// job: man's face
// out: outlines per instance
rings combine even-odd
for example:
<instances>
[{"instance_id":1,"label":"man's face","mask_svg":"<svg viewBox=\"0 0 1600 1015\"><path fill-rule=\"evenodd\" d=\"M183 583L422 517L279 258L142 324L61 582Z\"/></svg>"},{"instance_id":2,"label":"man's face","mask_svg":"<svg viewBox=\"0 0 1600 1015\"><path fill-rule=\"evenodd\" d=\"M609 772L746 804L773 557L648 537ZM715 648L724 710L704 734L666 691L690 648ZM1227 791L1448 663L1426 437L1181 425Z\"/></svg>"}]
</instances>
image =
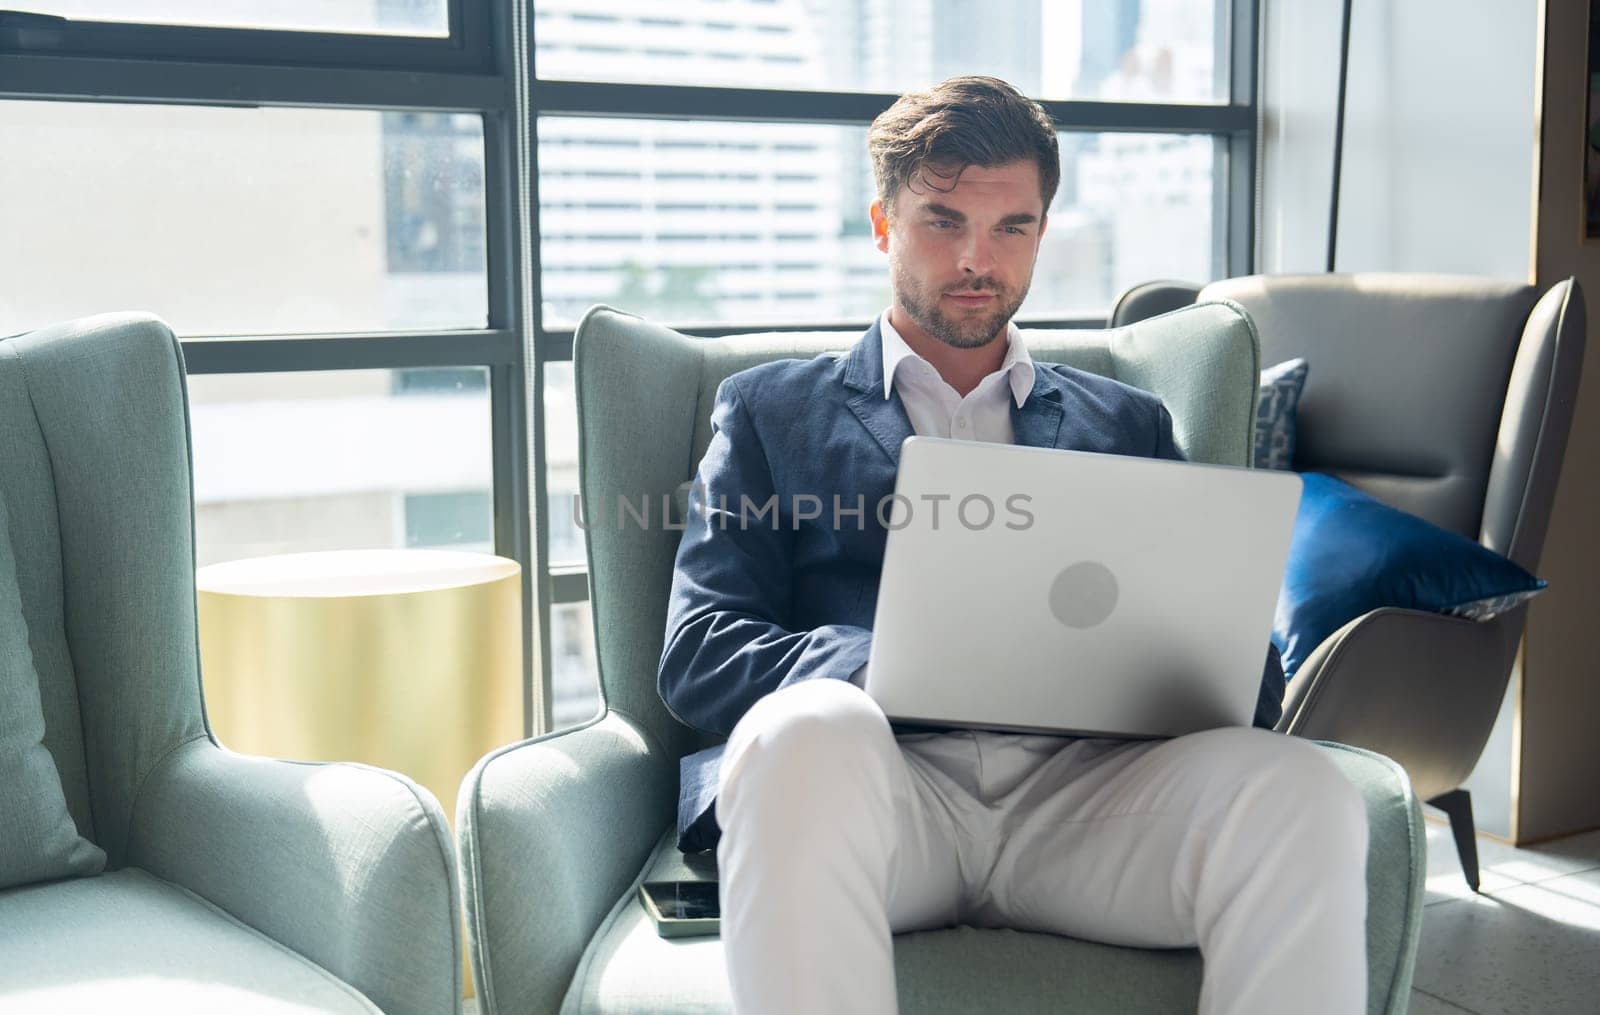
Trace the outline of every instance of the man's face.
<instances>
[{"instance_id":1,"label":"man's face","mask_svg":"<svg viewBox=\"0 0 1600 1015\"><path fill-rule=\"evenodd\" d=\"M929 336L955 348L972 348L985 345L1000 335L1025 299L1046 221L1037 164L1030 160L991 167L967 166L951 188L949 177L929 168L923 175L941 190L918 184L900 188L887 215L880 201L870 207L877 247L888 253L895 304Z\"/></svg>"}]
</instances>

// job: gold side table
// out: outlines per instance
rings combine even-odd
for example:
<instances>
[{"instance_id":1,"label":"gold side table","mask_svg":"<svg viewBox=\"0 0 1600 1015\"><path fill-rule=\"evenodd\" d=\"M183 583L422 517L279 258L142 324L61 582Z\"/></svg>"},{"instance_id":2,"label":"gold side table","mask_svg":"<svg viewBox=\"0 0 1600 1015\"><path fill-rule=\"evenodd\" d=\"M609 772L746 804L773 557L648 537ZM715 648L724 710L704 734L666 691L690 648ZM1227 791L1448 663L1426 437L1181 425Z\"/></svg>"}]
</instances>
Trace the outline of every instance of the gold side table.
<instances>
[{"instance_id":1,"label":"gold side table","mask_svg":"<svg viewBox=\"0 0 1600 1015\"><path fill-rule=\"evenodd\" d=\"M436 795L453 825L459 782L482 754L523 737L520 566L514 561L484 554L433 550L365 550L290 554L209 565L197 571L200 647L207 712L218 741L236 751L304 761L356 761L404 772Z\"/></svg>"}]
</instances>

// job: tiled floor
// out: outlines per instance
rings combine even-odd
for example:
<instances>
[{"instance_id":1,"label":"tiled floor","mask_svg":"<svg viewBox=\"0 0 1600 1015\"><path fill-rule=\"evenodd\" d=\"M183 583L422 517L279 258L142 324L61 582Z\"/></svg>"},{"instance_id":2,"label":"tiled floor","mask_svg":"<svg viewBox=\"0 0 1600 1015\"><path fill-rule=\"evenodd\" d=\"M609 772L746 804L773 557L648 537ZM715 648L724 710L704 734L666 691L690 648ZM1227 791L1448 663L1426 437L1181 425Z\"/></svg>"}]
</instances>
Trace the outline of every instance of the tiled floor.
<instances>
[{"instance_id":1,"label":"tiled floor","mask_svg":"<svg viewBox=\"0 0 1600 1015\"><path fill-rule=\"evenodd\" d=\"M1530 848L1516 849L1481 836L1478 840L1481 894L1474 896L1466 886L1448 827L1428 821L1428 877L1424 921L1410 1009L1411 1015L1458 1015L1462 1013L1536 1015L1597 1015L1600 1011L1600 830ZM476 1001L467 1001L466 1015L477 1015Z\"/></svg>"},{"instance_id":2,"label":"tiled floor","mask_svg":"<svg viewBox=\"0 0 1600 1015\"><path fill-rule=\"evenodd\" d=\"M1594 1015L1600 1012L1600 830L1529 848L1516 849L1482 836L1478 837L1481 894L1474 896L1466 886L1448 827L1428 821L1428 889L1411 1008L1415 1015L1467 1012Z\"/></svg>"}]
</instances>

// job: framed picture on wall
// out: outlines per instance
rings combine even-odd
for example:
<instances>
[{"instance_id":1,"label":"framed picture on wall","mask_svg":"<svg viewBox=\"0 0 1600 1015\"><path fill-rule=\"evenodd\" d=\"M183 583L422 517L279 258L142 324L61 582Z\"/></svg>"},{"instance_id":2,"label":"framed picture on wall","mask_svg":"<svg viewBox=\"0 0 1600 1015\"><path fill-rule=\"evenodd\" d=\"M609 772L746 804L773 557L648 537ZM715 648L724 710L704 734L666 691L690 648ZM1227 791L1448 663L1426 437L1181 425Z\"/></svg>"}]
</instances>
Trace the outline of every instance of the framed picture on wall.
<instances>
[{"instance_id":1,"label":"framed picture on wall","mask_svg":"<svg viewBox=\"0 0 1600 1015\"><path fill-rule=\"evenodd\" d=\"M1584 214L1586 238L1600 238L1600 0L1591 0L1589 11L1589 33L1587 67L1588 83L1587 113L1585 123L1586 138L1585 151L1585 205Z\"/></svg>"}]
</instances>

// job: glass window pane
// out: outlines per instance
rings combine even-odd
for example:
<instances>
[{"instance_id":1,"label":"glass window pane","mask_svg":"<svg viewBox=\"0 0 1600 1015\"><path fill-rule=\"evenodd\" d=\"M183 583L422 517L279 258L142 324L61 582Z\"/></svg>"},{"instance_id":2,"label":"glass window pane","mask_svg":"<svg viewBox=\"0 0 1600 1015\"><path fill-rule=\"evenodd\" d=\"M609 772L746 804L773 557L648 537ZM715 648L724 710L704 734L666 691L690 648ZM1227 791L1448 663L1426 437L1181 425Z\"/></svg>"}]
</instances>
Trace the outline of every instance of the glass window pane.
<instances>
[{"instance_id":1,"label":"glass window pane","mask_svg":"<svg viewBox=\"0 0 1600 1015\"><path fill-rule=\"evenodd\" d=\"M491 426L486 368L461 368L447 384L440 371L376 370L189 376L198 564L315 550L422 547L463 549L493 554ZM430 374L427 384L407 383L418 374Z\"/></svg>"},{"instance_id":2,"label":"glass window pane","mask_svg":"<svg viewBox=\"0 0 1600 1015\"><path fill-rule=\"evenodd\" d=\"M449 32L447 0L236 0L8 0L9 9L66 17L78 20L255 29L445 37Z\"/></svg>"},{"instance_id":3,"label":"glass window pane","mask_svg":"<svg viewBox=\"0 0 1600 1015\"><path fill-rule=\"evenodd\" d=\"M1059 134L1062 165L1062 184L1052 205L1031 288L1022 316L1049 317L1107 314L1119 293L1133 285L1159 278L1205 282L1216 278L1220 267L1213 263L1215 234L1227 224L1216 219L1215 197L1219 171L1218 142L1209 136L1122 133L1074 134Z\"/></svg>"},{"instance_id":4,"label":"glass window pane","mask_svg":"<svg viewBox=\"0 0 1600 1015\"><path fill-rule=\"evenodd\" d=\"M580 518L577 499L579 494L577 422L572 362L555 362L545 364L544 400L545 422L546 506L549 534L548 561L552 566L581 565L586 564L586 549L583 530L577 525Z\"/></svg>"},{"instance_id":5,"label":"glass window pane","mask_svg":"<svg viewBox=\"0 0 1600 1015\"><path fill-rule=\"evenodd\" d=\"M578 467L577 418L573 382L573 366L570 361L544 364L544 390L547 522L549 529L549 563L555 567L586 563L584 533L577 525ZM585 602L553 605L551 613L552 635L552 700L553 728L558 729L588 721L600 708L590 606Z\"/></svg>"},{"instance_id":6,"label":"glass window pane","mask_svg":"<svg viewBox=\"0 0 1600 1015\"><path fill-rule=\"evenodd\" d=\"M1028 94L1043 98L1212 103L1226 99L1219 52L1227 35L1227 0L732 0L728 2L655 5L629 0L536 0L534 30L537 75L550 79L888 92L922 88L956 74L988 74L1006 79Z\"/></svg>"},{"instance_id":7,"label":"glass window pane","mask_svg":"<svg viewBox=\"0 0 1600 1015\"><path fill-rule=\"evenodd\" d=\"M600 702L590 603L580 602L553 606L551 613L553 633L552 654L552 699L553 729L559 729L579 724L593 717L600 710Z\"/></svg>"},{"instance_id":8,"label":"glass window pane","mask_svg":"<svg viewBox=\"0 0 1600 1015\"><path fill-rule=\"evenodd\" d=\"M482 118L476 115L0 101L0 132L7 156L0 158L0 218L7 240L0 249L0 335L92 313L137 309L156 312L184 335L481 328L487 323Z\"/></svg>"},{"instance_id":9,"label":"glass window pane","mask_svg":"<svg viewBox=\"0 0 1600 1015\"><path fill-rule=\"evenodd\" d=\"M866 211L874 195L863 127L543 117L538 123L542 292L546 327L571 326L591 304L604 303L662 321L681 323L864 320L883 310L891 299L886 257L873 246ZM1081 133L1061 135L1062 181L1050 213L1024 317L1104 315L1121 288L1159 276L1207 281L1212 275L1216 146L1211 136Z\"/></svg>"}]
</instances>

